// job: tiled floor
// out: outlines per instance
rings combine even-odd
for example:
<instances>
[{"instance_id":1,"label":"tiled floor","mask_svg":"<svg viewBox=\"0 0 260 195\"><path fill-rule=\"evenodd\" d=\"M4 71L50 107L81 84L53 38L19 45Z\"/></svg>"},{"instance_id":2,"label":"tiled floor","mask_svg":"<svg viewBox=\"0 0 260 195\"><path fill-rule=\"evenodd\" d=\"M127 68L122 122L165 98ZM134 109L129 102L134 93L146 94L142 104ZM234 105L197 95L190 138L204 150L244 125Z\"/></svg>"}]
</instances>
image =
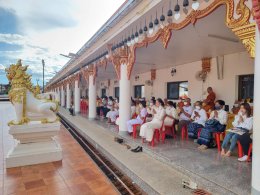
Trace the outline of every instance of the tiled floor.
<instances>
[{"instance_id":1,"label":"tiled floor","mask_svg":"<svg viewBox=\"0 0 260 195\"><path fill-rule=\"evenodd\" d=\"M6 169L4 167L4 157L7 153L7 152L15 142L12 137L8 133L8 127L6 126L6 122L13 118L13 111L10 104L0 103L0 130L1 141L0 150L1 154L0 159L0 194L35 195L41 194L42 195L60 195L58 194L66 195L73 194L78 195L85 194L89 195L96 194L108 195L119 194L114 187L98 168L77 142L73 138L62 126L60 133L56 138L62 146L63 152L63 161L22 167ZM3 113L7 113L4 116Z\"/></svg>"}]
</instances>

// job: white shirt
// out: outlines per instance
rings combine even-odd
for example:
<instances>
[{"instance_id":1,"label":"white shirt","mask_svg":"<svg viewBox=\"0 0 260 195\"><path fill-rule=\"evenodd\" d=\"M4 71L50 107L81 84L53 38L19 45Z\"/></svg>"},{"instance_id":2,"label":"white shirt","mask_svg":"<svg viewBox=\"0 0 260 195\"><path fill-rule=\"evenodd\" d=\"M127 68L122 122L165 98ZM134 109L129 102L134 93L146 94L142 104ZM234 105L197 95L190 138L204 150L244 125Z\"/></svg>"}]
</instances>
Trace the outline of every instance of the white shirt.
<instances>
[{"instance_id":1,"label":"white shirt","mask_svg":"<svg viewBox=\"0 0 260 195\"><path fill-rule=\"evenodd\" d=\"M183 106L183 110L190 115L192 115L193 110L192 106ZM190 120L190 118L188 117L183 113L182 112L179 118L179 120Z\"/></svg>"},{"instance_id":2,"label":"white shirt","mask_svg":"<svg viewBox=\"0 0 260 195\"><path fill-rule=\"evenodd\" d=\"M218 113L218 117L216 118L214 114L214 111L212 111L210 115L210 119L215 119L221 123L219 124L225 125L227 124L228 116L226 111L222 109L217 111Z\"/></svg>"},{"instance_id":3,"label":"white shirt","mask_svg":"<svg viewBox=\"0 0 260 195\"><path fill-rule=\"evenodd\" d=\"M195 121L194 122L202 125L205 126L205 122L207 121L207 114L205 110L203 109L197 110L199 109L195 109L192 114L191 119ZM197 112L200 116L201 117L195 116L195 112Z\"/></svg>"},{"instance_id":4,"label":"white shirt","mask_svg":"<svg viewBox=\"0 0 260 195\"><path fill-rule=\"evenodd\" d=\"M176 109L173 107L167 106L165 110L166 114L174 118L175 119L179 118L178 117L178 115Z\"/></svg>"},{"instance_id":5,"label":"white shirt","mask_svg":"<svg viewBox=\"0 0 260 195\"><path fill-rule=\"evenodd\" d=\"M165 109L161 106L159 106L159 107L155 109L156 113L155 115L154 113L153 121L154 119L158 120L163 121L164 118L166 113L165 114Z\"/></svg>"},{"instance_id":6,"label":"white shirt","mask_svg":"<svg viewBox=\"0 0 260 195\"><path fill-rule=\"evenodd\" d=\"M235 119L232 124L234 128L235 127L238 127L249 130L249 131L253 129L253 117L248 117L244 116L240 113L238 113L235 117ZM241 123L239 122L240 116L242 116L244 121Z\"/></svg>"},{"instance_id":7,"label":"white shirt","mask_svg":"<svg viewBox=\"0 0 260 195\"><path fill-rule=\"evenodd\" d=\"M131 106L131 116L133 116L136 112L136 106Z\"/></svg>"},{"instance_id":8,"label":"white shirt","mask_svg":"<svg viewBox=\"0 0 260 195\"><path fill-rule=\"evenodd\" d=\"M153 109L157 110L155 109L157 109L155 105L151 105L153 106L149 106L147 110L148 114L152 114L153 116Z\"/></svg>"},{"instance_id":9,"label":"white shirt","mask_svg":"<svg viewBox=\"0 0 260 195\"><path fill-rule=\"evenodd\" d=\"M142 118L145 118L147 114L147 109L146 108L142 108L140 112L140 115L137 116L137 120L141 121L142 123L143 119ZM141 117L140 116L141 114Z\"/></svg>"},{"instance_id":10,"label":"white shirt","mask_svg":"<svg viewBox=\"0 0 260 195\"><path fill-rule=\"evenodd\" d=\"M111 110L113 105L113 101L109 100L107 106L107 108Z\"/></svg>"}]
</instances>

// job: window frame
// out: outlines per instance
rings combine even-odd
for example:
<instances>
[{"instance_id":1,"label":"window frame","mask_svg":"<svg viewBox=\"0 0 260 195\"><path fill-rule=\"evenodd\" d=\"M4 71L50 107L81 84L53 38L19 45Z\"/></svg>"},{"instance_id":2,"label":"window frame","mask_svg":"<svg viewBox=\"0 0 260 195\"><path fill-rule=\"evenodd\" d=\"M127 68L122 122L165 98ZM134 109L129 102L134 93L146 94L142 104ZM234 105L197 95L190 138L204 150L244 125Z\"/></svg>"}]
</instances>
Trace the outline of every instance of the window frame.
<instances>
[{"instance_id":1,"label":"window frame","mask_svg":"<svg viewBox=\"0 0 260 195\"><path fill-rule=\"evenodd\" d=\"M141 96L142 96L142 87L145 87L145 85L134 85L134 98L137 98L136 91L136 87L140 87L141 89ZM143 98L141 97L139 97L139 98Z\"/></svg>"},{"instance_id":2,"label":"window frame","mask_svg":"<svg viewBox=\"0 0 260 195\"><path fill-rule=\"evenodd\" d=\"M244 97L243 99L242 94L242 79L249 76L252 77L253 77L253 86L252 91L253 89L252 93L253 91L253 98L251 99L254 99L254 79L255 75L253 74L247 74L243 75L238 75L238 99L241 99L239 100L244 99L249 97Z\"/></svg>"},{"instance_id":3,"label":"window frame","mask_svg":"<svg viewBox=\"0 0 260 195\"><path fill-rule=\"evenodd\" d=\"M167 82L167 87L166 85L167 91L167 99L172 100L179 100L180 96L180 89L179 91L180 87L180 84L183 83L188 83L189 85L189 82L187 81L174 81L170 82ZM171 84L178 84L178 98L173 98L169 97L169 85Z\"/></svg>"},{"instance_id":4,"label":"window frame","mask_svg":"<svg viewBox=\"0 0 260 195\"><path fill-rule=\"evenodd\" d=\"M120 87L114 87L114 97L117 98L120 96ZM118 96L116 96L117 94L117 88L118 90Z\"/></svg>"},{"instance_id":5,"label":"window frame","mask_svg":"<svg viewBox=\"0 0 260 195\"><path fill-rule=\"evenodd\" d=\"M106 88L102 88L101 91L101 97L102 99L105 95L106 97ZM104 95L103 96L103 91L105 91Z\"/></svg>"}]
</instances>

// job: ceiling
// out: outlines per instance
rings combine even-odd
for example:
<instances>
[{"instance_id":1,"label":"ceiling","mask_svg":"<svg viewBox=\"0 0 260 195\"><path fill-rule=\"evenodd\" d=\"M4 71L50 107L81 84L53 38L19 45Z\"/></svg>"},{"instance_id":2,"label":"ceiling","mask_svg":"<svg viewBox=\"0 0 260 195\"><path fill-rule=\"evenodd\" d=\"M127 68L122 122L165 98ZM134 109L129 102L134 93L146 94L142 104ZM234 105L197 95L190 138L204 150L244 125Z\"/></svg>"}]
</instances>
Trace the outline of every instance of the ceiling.
<instances>
[{"instance_id":1,"label":"ceiling","mask_svg":"<svg viewBox=\"0 0 260 195\"><path fill-rule=\"evenodd\" d=\"M136 51L136 62L134 66L132 74L138 74L149 71L152 68L158 69L170 67L201 60L204 57L216 57L216 56L245 51L245 49L242 44L230 29L226 27L225 22L226 6L221 6L210 15L202 19L198 20L195 26L190 25L181 30L172 32L172 36L167 49L163 48L161 41L156 41L155 43L149 44L147 48L138 48ZM108 64L106 71L103 69L98 69L98 80L104 80L116 78L116 75L112 64ZM210 37L208 37L209 34L227 38L233 40L237 40L237 42Z\"/></svg>"}]
</instances>

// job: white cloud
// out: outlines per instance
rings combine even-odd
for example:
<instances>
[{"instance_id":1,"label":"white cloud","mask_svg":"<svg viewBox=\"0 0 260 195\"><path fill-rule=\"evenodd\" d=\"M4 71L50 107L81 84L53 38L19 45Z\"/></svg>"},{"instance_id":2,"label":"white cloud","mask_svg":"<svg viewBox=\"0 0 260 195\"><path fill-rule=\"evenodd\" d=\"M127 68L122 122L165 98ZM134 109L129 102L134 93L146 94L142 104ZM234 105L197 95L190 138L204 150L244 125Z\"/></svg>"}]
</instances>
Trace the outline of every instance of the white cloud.
<instances>
[{"instance_id":1,"label":"white cloud","mask_svg":"<svg viewBox=\"0 0 260 195\"><path fill-rule=\"evenodd\" d=\"M76 53L94 34L109 18L124 1L124 0L57 0L46 0L42 1L26 0L26 2L19 0L0 0L0 6L5 8L14 10L19 22L19 29L23 32L22 35L14 34L0 34L0 42L12 44L22 45L24 49L17 51L4 51L0 53L0 59L3 55L11 60L7 62L15 63L18 58L23 59L24 63L29 66L33 76L38 77L42 71L41 59L44 59L46 64L46 76L51 77L55 71L57 71L69 60L59 55L60 54L68 54L69 52Z\"/></svg>"},{"instance_id":2,"label":"white cloud","mask_svg":"<svg viewBox=\"0 0 260 195\"><path fill-rule=\"evenodd\" d=\"M0 64L0 70L5 70L5 66L4 65Z\"/></svg>"}]
</instances>

